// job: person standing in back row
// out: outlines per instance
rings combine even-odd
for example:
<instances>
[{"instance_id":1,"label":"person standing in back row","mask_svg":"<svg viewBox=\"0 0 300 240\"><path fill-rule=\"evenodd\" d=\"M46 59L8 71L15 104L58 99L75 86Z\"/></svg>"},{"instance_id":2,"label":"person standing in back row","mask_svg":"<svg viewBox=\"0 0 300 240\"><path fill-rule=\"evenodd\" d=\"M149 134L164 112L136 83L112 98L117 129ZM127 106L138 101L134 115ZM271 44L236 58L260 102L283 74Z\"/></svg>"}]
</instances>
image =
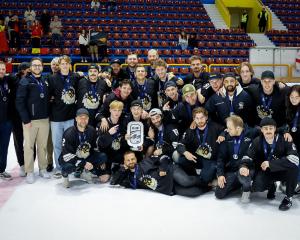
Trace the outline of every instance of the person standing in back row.
<instances>
[{"instance_id":1,"label":"person standing in back row","mask_svg":"<svg viewBox=\"0 0 300 240\"><path fill-rule=\"evenodd\" d=\"M25 171L27 175L26 179L27 183L31 184L34 183L34 146L37 145L37 151L39 167L39 175L43 178L50 178L50 175L46 172L47 164L47 160L46 156L47 150L47 145L49 130L49 100L48 83L45 77L42 76L43 66L43 61L39 58L32 58L30 65L30 72L25 77L21 79L17 92L16 101L16 106L21 118L23 124L24 144L24 151Z\"/></svg>"}]
</instances>

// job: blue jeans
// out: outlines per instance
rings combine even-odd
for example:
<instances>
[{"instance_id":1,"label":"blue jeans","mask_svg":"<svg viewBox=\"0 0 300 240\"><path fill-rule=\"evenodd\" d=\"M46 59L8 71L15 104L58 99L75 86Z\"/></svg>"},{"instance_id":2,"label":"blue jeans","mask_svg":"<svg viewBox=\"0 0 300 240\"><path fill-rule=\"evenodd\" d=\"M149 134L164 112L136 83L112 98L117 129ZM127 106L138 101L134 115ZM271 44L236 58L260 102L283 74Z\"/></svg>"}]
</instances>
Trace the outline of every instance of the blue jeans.
<instances>
[{"instance_id":1,"label":"blue jeans","mask_svg":"<svg viewBox=\"0 0 300 240\"><path fill-rule=\"evenodd\" d=\"M6 122L0 123L0 173L4 172L6 168L7 164L7 160L8 148L10 140L11 130L12 132L12 126L11 122L7 121Z\"/></svg>"},{"instance_id":2,"label":"blue jeans","mask_svg":"<svg viewBox=\"0 0 300 240\"><path fill-rule=\"evenodd\" d=\"M62 150L62 141L63 133L70 127L74 125L74 121L73 119L62 122L55 122L51 121L51 126L52 138L54 153L54 157L56 168L56 170L61 170L61 167L58 160Z\"/></svg>"},{"instance_id":3,"label":"blue jeans","mask_svg":"<svg viewBox=\"0 0 300 240\"><path fill-rule=\"evenodd\" d=\"M62 155L59 160L62 167L62 175L65 177L74 172L78 169L83 170L86 163L86 162L90 162L93 166L93 168L91 171L92 173L98 175L96 176L100 176L107 173L106 172L104 168L103 171L100 166L101 164L106 163L107 163L107 156L105 153L99 152L94 152L93 154L86 159L81 159L81 161L78 165L78 159L76 160L72 160L68 162L66 162L64 161Z\"/></svg>"}]
</instances>

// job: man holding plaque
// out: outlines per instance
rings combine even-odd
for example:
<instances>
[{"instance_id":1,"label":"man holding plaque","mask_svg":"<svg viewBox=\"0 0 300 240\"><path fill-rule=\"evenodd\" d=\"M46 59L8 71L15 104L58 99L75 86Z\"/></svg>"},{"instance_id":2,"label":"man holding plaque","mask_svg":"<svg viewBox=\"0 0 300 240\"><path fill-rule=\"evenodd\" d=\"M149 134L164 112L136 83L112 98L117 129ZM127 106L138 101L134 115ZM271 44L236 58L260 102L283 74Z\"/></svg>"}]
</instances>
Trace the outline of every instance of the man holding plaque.
<instances>
[{"instance_id":1,"label":"man holding plaque","mask_svg":"<svg viewBox=\"0 0 300 240\"><path fill-rule=\"evenodd\" d=\"M143 105L141 101L142 100L134 100L131 104L130 113L126 115L123 122L122 123L123 127L121 128L124 132L125 138L127 141L127 143L130 138L143 138L143 144L137 147L130 147L130 150L135 152L135 153L139 162L143 157L143 154L149 145L150 144L149 140L147 140L145 133L144 135L145 131L147 133L149 129L149 127L147 123L147 120L142 118L143 110ZM140 122L143 126L143 132L138 131L134 132L129 129L129 134L128 131L128 127L130 122ZM125 132L126 130L127 128L127 132Z\"/></svg>"},{"instance_id":2,"label":"man holding plaque","mask_svg":"<svg viewBox=\"0 0 300 240\"><path fill-rule=\"evenodd\" d=\"M23 124L24 142L24 151L25 171L27 174L26 181L31 185L34 181L34 151L33 151L35 144L37 147L37 153L39 164L39 175L44 178L50 178L50 176L46 170L48 162L46 157L47 151L47 144L50 126L49 125L49 102L48 83L42 75L43 67L43 61L39 58L32 58L30 65L30 73L21 79L17 92L16 101L16 106Z\"/></svg>"}]
</instances>

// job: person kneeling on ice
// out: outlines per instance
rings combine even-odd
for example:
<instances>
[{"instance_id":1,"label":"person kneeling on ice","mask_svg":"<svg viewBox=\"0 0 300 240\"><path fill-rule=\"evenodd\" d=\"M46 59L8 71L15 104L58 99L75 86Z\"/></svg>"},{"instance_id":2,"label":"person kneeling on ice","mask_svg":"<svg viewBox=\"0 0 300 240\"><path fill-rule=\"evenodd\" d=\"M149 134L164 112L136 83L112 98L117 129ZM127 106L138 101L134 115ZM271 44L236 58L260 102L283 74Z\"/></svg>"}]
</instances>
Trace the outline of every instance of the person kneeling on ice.
<instances>
[{"instance_id":1,"label":"person kneeling on ice","mask_svg":"<svg viewBox=\"0 0 300 240\"><path fill-rule=\"evenodd\" d=\"M59 158L59 161L62 167L63 184L66 188L70 187L70 184L68 175L74 172L79 168L82 168L83 170L81 177L86 180L90 183L94 180L92 180L93 174L99 176L100 182L107 182L108 178L105 173L105 168L107 160L106 155L96 150L95 151L96 143L96 131L93 127L88 125L89 117L89 113L85 108L81 108L77 110L76 117L76 124L65 131L63 135L62 146L62 152Z\"/></svg>"},{"instance_id":2,"label":"person kneeling on ice","mask_svg":"<svg viewBox=\"0 0 300 240\"><path fill-rule=\"evenodd\" d=\"M245 156L242 157L241 163L240 174L245 177L249 176L249 171L253 168L256 170L253 178L252 189L253 192L261 192L268 189L267 198L271 200L275 198L276 186L275 181L281 181L286 182L286 195L279 206L279 210L288 210L292 205L292 197L297 183L299 159L295 144L284 139L283 135L279 133L276 133L276 121L269 117L267 117L261 120L260 124L262 135L254 139ZM247 178L250 183L251 178Z\"/></svg>"},{"instance_id":3,"label":"person kneeling on ice","mask_svg":"<svg viewBox=\"0 0 300 240\"><path fill-rule=\"evenodd\" d=\"M246 203L249 201L249 197L251 188L251 176L253 176L253 169L249 176L243 176L239 174L240 162L242 158L246 153L253 139L258 135L260 131L256 128L250 128L245 125L241 117L236 115L232 115L226 119L227 130L228 134L225 141L220 144L217 161L217 167L218 185L215 191L215 195L217 199L222 199L229 195L232 192L241 188L243 192L241 200L242 203Z\"/></svg>"},{"instance_id":4,"label":"person kneeling on ice","mask_svg":"<svg viewBox=\"0 0 300 240\"><path fill-rule=\"evenodd\" d=\"M112 185L120 185L126 188L139 189L150 189L154 191L168 195L176 194L191 197L195 197L200 195L207 191L207 186L202 185L200 179L196 176L188 176L179 166L172 164L171 158L166 155L160 156L153 155L142 160L141 162L137 163L137 159L135 153L131 151L127 151L124 155L124 164L120 168L120 169L113 174L110 183Z\"/></svg>"}]
</instances>

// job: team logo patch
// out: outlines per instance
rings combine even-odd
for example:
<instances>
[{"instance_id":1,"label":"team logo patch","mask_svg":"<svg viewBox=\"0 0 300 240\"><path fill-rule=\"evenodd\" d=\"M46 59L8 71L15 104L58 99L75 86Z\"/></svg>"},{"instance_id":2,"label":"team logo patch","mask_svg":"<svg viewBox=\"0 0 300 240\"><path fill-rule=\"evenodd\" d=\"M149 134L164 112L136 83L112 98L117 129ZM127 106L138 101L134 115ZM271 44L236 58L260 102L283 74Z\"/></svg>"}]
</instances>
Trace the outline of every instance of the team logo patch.
<instances>
[{"instance_id":1,"label":"team logo patch","mask_svg":"<svg viewBox=\"0 0 300 240\"><path fill-rule=\"evenodd\" d=\"M85 159L90 155L90 151L91 147L90 143L86 142L85 142L81 144L80 144L77 149L76 151L76 155L78 158Z\"/></svg>"},{"instance_id":2,"label":"team logo patch","mask_svg":"<svg viewBox=\"0 0 300 240\"><path fill-rule=\"evenodd\" d=\"M118 138L116 139L114 139L111 145L112 148L117 151L118 150L119 150L121 146L120 141L120 139Z\"/></svg>"},{"instance_id":3,"label":"team logo patch","mask_svg":"<svg viewBox=\"0 0 300 240\"><path fill-rule=\"evenodd\" d=\"M153 190L157 190L156 189L158 185L157 180L149 175L145 175L141 177L141 183L142 181L144 185Z\"/></svg>"},{"instance_id":4,"label":"team logo patch","mask_svg":"<svg viewBox=\"0 0 300 240\"><path fill-rule=\"evenodd\" d=\"M152 103L152 98L147 94L146 93L143 99L140 100L142 100L143 108L145 111L149 111L151 109Z\"/></svg>"},{"instance_id":5,"label":"team logo patch","mask_svg":"<svg viewBox=\"0 0 300 240\"><path fill-rule=\"evenodd\" d=\"M69 105L70 104L76 103L75 102L75 89L72 87L67 88L69 89L63 89L62 93L62 97L61 98L64 103Z\"/></svg>"},{"instance_id":6,"label":"team logo patch","mask_svg":"<svg viewBox=\"0 0 300 240\"><path fill-rule=\"evenodd\" d=\"M100 103L98 94L94 95L90 93L86 93L83 98L82 102L85 108L88 109L97 109Z\"/></svg>"},{"instance_id":7,"label":"team logo patch","mask_svg":"<svg viewBox=\"0 0 300 240\"><path fill-rule=\"evenodd\" d=\"M210 159L212 155L212 149L209 145L205 143L204 145L199 146L197 150L196 149L196 154L206 159Z\"/></svg>"},{"instance_id":8,"label":"team logo patch","mask_svg":"<svg viewBox=\"0 0 300 240\"><path fill-rule=\"evenodd\" d=\"M272 118L273 111L272 109L268 109L264 108L261 104L260 106L257 106L257 112L260 119L262 119L266 117L270 117Z\"/></svg>"}]
</instances>

